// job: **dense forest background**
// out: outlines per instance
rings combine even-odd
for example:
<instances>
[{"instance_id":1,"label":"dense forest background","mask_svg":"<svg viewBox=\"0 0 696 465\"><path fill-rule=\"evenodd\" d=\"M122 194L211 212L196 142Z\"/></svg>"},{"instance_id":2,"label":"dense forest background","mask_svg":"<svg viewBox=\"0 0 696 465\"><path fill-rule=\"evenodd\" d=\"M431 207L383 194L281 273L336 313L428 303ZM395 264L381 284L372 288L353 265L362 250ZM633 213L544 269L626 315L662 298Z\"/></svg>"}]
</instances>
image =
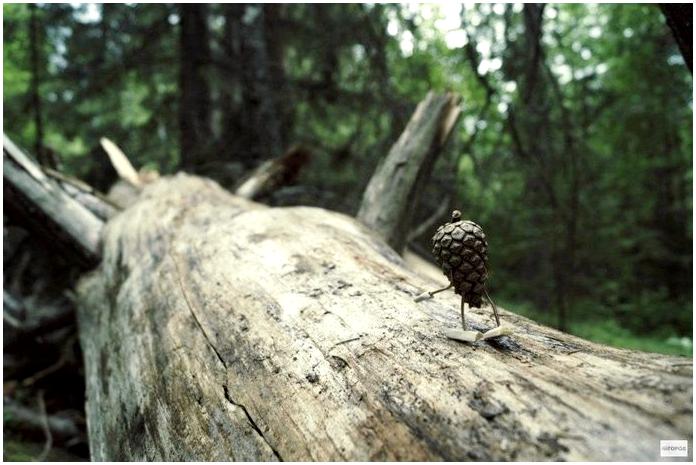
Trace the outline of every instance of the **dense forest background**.
<instances>
[{"instance_id":1,"label":"dense forest background","mask_svg":"<svg viewBox=\"0 0 696 465\"><path fill-rule=\"evenodd\" d=\"M454 207L483 226L489 238L492 276L489 285L493 297L507 308L587 338L624 347L680 354L692 353L692 77L658 5L487 4L453 5L356 4L312 5L36 4L4 5L4 132L46 164L81 178L105 191L117 178L98 142L104 136L118 143L136 165L167 173L184 170L211 177L232 188L244 173L293 146L302 146L312 157L294 184L274 192L268 202L277 205L314 205L354 214L369 176L401 132L415 106L429 90L451 90L463 97L463 114L445 153L441 156L417 210L411 249L429 258L429 237Z\"/></svg>"}]
</instances>

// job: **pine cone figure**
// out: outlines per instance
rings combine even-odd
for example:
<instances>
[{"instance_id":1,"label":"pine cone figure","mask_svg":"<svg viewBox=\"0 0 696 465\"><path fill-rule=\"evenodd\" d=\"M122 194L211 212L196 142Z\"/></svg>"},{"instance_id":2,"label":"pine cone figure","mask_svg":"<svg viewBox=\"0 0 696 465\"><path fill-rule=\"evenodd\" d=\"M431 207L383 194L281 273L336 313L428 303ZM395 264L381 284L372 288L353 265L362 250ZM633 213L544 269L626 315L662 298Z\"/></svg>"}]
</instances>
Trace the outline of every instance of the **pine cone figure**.
<instances>
[{"instance_id":1,"label":"pine cone figure","mask_svg":"<svg viewBox=\"0 0 696 465\"><path fill-rule=\"evenodd\" d=\"M480 226L471 221L461 219L461 212L454 210L451 221L439 227L432 239L433 245L433 255L454 288L455 293L462 296L462 300L472 307L481 307L485 291L485 285L487 277L487 244L484 232Z\"/></svg>"}]
</instances>

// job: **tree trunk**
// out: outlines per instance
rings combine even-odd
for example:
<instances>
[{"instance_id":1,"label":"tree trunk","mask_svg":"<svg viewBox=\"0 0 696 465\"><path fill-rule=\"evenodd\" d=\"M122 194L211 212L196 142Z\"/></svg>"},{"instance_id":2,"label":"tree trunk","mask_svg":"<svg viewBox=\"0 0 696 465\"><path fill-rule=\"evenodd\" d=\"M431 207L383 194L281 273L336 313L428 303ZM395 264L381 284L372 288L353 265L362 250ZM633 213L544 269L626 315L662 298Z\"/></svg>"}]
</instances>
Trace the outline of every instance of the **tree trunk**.
<instances>
[{"instance_id":1,"label":"tree trunk","mask_svg":"<svg viewBox=\"0 0 696 465\"><path fill-rule=\"evenodd\" d=\"M35 146L34 148L36 155L42 164L50 166L48 157L44 157L43 138L43 125L40 92L40 52L39 21L37 17L37 6L34 2L29 4L30 16L29 32L31 59L31 99L34 112L35 140Z\"/></svg>"},{"instance_id":2,"label":"tree trunk","mask_svg":"<svg viewBox=\"0 0 696 465\"><path fill-rule=\"evenodd\" d=\"M223 54L220 60L225 65L218 67L221 94L220 99L221 115L220 142L221 150L235 154L235 158L245 162L248 157L246 153L249 146L249 135L246 129L246 120L242 106L242 97L241 76L243 67L241 49L243 38L241 22L244 14L245 5L237 3L227 3L221 6L224 17L224 31L221 46Z\"/></svg>"},{"instance_id":3,"label":"tree trunk","mask_svg":"<svg viewBox=\"0 0 696 465\"><path fill-rule=\"evenodd\" d=\"M268 208L229 194L212 182L180 174L146 186L138 202L106 223L101 267L80 282L78 321L85 360L89 438L93 460L658 460L660 440L692 437L692 367L689 359L615 349L588 342L536 324L502 310L502 320L514 329L514 335L469 345L446 339L444 329L459 327L458 299L453 293L417 304L412 298L436 284L411 270L388 245L350 217L315 208ZM467 319L477 331L492 327L490 308L472 309Z\"/></svg>"},{"instance_id":4,"label":"tree trunk","mask_svg":"<svg viewBox=\"0 0 696 465\"><path fill-rule=\"evenodd\" d=\"M253 166L266 159L281 156L284 148L284 141L281 102L278 93L279 87L282 83L282 50L279 43L268 40L274 37L268 26L270 20L276 20L278 6L269 4L251 4L245 6L244 16L241 22L243 39L241 44L242 68L242 85L243 105L245 116L249 121L249 133L253 135L253 143L248 159L244 160L248 166Z\"/></svg>"},{"instance_id":5,"label":"tree trunk","mask_svg":"<svg viewBox=\"0 0 696 465\"><path fill-rule=\"evenodd\" d=\"M263 161L282 156L290 126L288 118L288 100L281 90L285 82L283 63L285 43L280 35L281 23L280 13L281 5L273 4L225 4L224 9L225 25L223 47L225 51L223 81L223 131L221 135L221 145L225 151L235 154L235 160L239 161L248 169L257 168Z\"/></svg>"},{"instance_id":6,"label":"tree trunk","mask_svg":"<svg viewBox=\"0 0 696 465\"><path fill-rule=\"evenodd\" d=\"M180 103L179 114L181 161L183 168L194 169L203 161L210 143L211 133L210 108L211 108L210 93L205 68L210 64L210 50L207 21L207 4L179 4L180 28Z\"/></svg>"},{"instance_id":7,"label":"tree trunk","mask_svg":"<svg viewBox=\"0 0 696 465\"><path fill-rule=\"evenodd\" d=\"M273 132L277 132L277 136L280 147L278 152L270 155L274 157L280 156L285 149L292 126L292 114L294 103L288 97L288 91L286 87L287 80L284 63L287 38L282 34L284 18L283 9L285 5L270 3L263 5L264 13L264 37L266 44L266 52L268 63L269 88L267 92L272 100L267 117L275 120L271 123L267 121L265 125L274 124Z\"/></svg>"},{"instance_id":8,"label":"tree trunk","mask_svg":"<svg viewBox=\"0 0 696 465\"><path fill-rule=\"evenodd\" d=\"M693 4L689 3L679 4L664 3L659 5L661 9L677 43L687 66L693 75Z\"/></svg>"}]
</instances>

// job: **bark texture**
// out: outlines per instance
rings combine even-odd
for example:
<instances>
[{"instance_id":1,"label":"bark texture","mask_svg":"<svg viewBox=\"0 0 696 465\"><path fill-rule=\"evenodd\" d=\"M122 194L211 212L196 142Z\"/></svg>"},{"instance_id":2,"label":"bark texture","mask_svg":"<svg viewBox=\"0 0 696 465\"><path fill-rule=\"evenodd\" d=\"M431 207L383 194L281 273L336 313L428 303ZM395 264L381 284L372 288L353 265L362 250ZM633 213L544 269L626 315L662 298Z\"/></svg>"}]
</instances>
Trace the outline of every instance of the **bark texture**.
<instances>
[{"instance_id":1,"label":"bark texture","mask_svg":"<svg viewBox=\"0 0 696 465\"><path fill-rule=\"evenodd\" d=\"M227 193L212 182L181 174L146 186L139 200L105 226L102 265L80 284L79 332L85 357L88 429L94 460L658 460L660 439L692 437L692 368L690 359L607 348L539 325L504 310L501 318L515 329L515 335L469 345L446 339L444 329L459 327L458 297L449 293L416 305L414 296L438 284L411 270L385 242L350 217L310 207L267 208ZM468 322L476 330L491 329L490 308L469 311Z\"/></svg>"},{"instance_id":2,"label":"bark texture","mask_svg":"<svg viewBox=\"0 0 696 465\"><path fill-rule=\"evenodd\" d=\"M430 175L436 159L447 140L461 112L459 105L460 98L450 93L440 95L430 92L418 106L407 126L371 179L365 191L357 217L366 225L378 233L399 253L404 250L419 192Z\"/></svg>"}]
</instances>

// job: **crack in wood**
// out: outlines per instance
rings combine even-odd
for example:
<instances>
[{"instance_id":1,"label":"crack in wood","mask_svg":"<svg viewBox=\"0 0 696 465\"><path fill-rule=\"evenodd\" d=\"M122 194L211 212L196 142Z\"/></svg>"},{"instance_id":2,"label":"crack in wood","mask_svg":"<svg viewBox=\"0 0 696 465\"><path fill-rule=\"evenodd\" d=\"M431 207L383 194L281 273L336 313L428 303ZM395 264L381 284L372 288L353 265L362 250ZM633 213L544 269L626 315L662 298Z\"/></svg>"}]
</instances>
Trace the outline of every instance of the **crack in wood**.
<instances>
[{"instance_id":1,"label":"crack in wood","mask_svg":"<svg viewBox=\"0 0 696 465\"><path fill-rule=\"evenodd\" d=\"M267 445L271 450L276 458L280 461L284 461L282 457L275 447L270 443L256 423L251 416L249 412L245 406L233 400L230 395L229 390L227 385L223 385L224 395L225 399L233 405L241 409L245 415L250 425Z\"/></svg>"},{"instance_id":2,"label":"crack in wood","mask_svg":"<svg viewBox=\"0 0 696 465\"><path fill-rule=\"evenodd\" d=\"M188 309L211 349L213 350L220 362L226 370L227 366L223 358L209 337L197 316L186 292L184 284L182 280L177 261L173 253L168 253L174 264L178 283L185 301Z\"/></svg>"},{"instance_id":3,"label":"crack in wood","mask_svg":"<svg viewBox=\"0 0 696 465\"><path fill-rule=\"evenodd\" d=\"M329 353L335 348L338 346L351 342L359 340L362 338L362 335L355 337L345 340L336 343L328 349L327 353Z\"/></svg>"},{"instance_id":4,"label":"crack in wood","mask_svg":"<svg viewBox=\"0 0 696 465\"><path fill-rule=\"evenodd\" d=\"M226 371L227 366L223 358L209 337L202 325L195 312L192 304L187 294L175 256L171 252L169 254L173 261L177 276L177 280L188 309L202 333L207 343L214 352ZM245 415L249 424L264 442L271 450L278 461L284 461L280 454L271 444L265 436L251 416L249 412L245 406L233 400L229 393L228 385L223 385L225 399L233 405L241 409Z\"/></svg>"}]
</instances>

